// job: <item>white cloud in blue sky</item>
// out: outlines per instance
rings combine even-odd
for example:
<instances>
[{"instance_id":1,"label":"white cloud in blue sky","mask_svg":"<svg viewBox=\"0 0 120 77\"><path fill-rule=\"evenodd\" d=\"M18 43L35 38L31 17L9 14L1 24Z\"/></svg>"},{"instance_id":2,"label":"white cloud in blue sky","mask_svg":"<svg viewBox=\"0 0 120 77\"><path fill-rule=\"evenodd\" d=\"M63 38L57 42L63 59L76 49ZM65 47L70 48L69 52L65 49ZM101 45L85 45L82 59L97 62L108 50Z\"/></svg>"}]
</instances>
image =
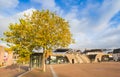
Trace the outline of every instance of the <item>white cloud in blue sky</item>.
<instances>
[{"instance_id":1,"label":"white cloud in blue sky","mask_svg":"<svg viewBox=\"0 0 120 77\"><path fill-rule=\"evenodd\" d=\"M1 0L0 3L0 27L1 25L0 32L0 37L4 36L2 35L5 30L7 30L7 28L10 22L11 23L18 22L18 18L23 17L23 13L29 13L33 10L37 9L40 10L44 9L48 9L52 11L57 13L59 15L64 18L68 21L70 25L70 29L76 42L75 44L71 45L70 46L70 47L75 48L116 48L120 47L120 21L120 0L5 0Z\"/></svg>"},{"instance_id":2,"label":"white cloud in blue sky","mask_svg":"<svg viewBox=\"0 0 120 77\"><path fill-rule=\"evenodd\" d=\"M0 0L0 9L3 9L14 8L18 5L19 1L17 0Z\"/></svg>"}]
</instances>

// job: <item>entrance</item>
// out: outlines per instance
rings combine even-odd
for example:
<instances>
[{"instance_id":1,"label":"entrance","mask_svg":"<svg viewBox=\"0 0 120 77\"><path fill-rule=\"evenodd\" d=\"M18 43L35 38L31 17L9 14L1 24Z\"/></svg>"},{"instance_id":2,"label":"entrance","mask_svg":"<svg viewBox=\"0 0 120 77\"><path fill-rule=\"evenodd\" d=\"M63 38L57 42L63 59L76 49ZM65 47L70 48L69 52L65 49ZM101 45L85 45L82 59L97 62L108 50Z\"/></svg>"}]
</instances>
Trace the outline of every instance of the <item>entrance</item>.
<instances>
[{"instance_id":1,"label":"entrance","mask_svg":"<svg viewBox=\"0 0 120 77\"><path fill-rule=\"evenodd\" d=\"M33 68L37 68L41 67L42 59L42 57L43 53L34 53L30 55L30 65L29 63L30 69Z\"/></svg>"}]
</instances>

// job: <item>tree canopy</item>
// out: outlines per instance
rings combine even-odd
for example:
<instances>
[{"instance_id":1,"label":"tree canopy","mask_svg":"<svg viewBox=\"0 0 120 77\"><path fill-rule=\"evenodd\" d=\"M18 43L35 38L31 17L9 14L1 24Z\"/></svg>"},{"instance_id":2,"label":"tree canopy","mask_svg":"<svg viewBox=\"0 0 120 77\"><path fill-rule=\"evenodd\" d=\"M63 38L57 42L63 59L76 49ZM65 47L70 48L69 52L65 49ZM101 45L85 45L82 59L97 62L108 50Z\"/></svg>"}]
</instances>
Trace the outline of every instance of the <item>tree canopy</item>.
<instances>
[{"instance_id":1,"label":"tree canopy","mask_svg":"<svg viewBox=\"0 0 120 77\"><path fill-rule=\"evenodd\" d=\"M48 10L41 10L43 11L35 10L37 11L33 11L32 15L28 16L25 15L25 19L19 19L20 23L14 23L10 24L9 29L9 31L4 32L5 37L4 38L3 40L6 41L11 44L11 48L17 52L20 56L20 57L24 58L22 57L27 57L32 53L30 52L34 49L33 48L37 47L41 47L45 50L44 53L48 53L45 51L48 51L52 49L66 47L73 42L72 36L70 32L70 28L68 22L64 19L60 17L54 13L53 13Z\"/></svg>"}]
</instances>

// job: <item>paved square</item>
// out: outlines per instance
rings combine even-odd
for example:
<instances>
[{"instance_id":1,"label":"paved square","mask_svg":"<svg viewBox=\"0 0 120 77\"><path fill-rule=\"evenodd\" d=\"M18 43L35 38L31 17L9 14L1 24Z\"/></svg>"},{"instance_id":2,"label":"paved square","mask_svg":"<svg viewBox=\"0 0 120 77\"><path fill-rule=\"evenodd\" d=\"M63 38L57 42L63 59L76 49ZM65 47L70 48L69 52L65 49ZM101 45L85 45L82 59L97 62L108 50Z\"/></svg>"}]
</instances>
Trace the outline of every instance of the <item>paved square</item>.
<instances>
[{"instance_id":1,"label":"paved square","mask_svg":"<svg viewBox=\"0 0 120 77\"><path fill-rule=\"evenodd\" d=\"M30 72L21 77L120 77L120 62L104 62L102 63L97 63L81 64L61 64L47 65L46 68L46 72L41 72L40 69L34 69ZM51 67L52 69L52 70L51 72ZM54 73L52 72L53 71L54 71Z\"/></svg>"},{"instance_id":2,"label":"paved square","mask_svg":"<svg viewBox=\"0 0 120 77\"><path fill-rule=\"evenodd\" d=\"M106 63L98 63L84 64L66 64L56 65L52 65L52 66L58 77L120 77L120 63L108 62L110 63L104 62Z\"/></svg>"}]
</instances>

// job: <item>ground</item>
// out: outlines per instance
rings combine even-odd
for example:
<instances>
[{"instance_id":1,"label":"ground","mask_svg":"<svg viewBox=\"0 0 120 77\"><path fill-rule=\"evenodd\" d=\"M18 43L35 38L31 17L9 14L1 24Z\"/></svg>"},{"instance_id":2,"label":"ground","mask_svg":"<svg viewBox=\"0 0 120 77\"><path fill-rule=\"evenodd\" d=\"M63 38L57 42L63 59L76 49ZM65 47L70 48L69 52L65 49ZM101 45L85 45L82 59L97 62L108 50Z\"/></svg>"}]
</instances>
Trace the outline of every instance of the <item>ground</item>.
<instances>
[{"instance_id":1,"label":"ground","mask_svg":"<svg viewBox=\"0 0 120 77\"><path fill-rule=\"evenodd\" d=\"M57 65L53 65L53 68L56 73L58 77L120 77L120 63L108 62L110 63L101 63L87 64L69 64Z\"/></svg>"},{"instance_id":2,"label":"ground","mask_svg":"<svg viewBox=\"0 0 120 77\"><path fill-rule=\"evenodd\" d=\"M38 68L35 69L31 69L33 70L28 73L22 76L23 77L53 77L52 74L51 69L50 71L50 66L48 64L46 67L46 72L41 71L41 69L36 69Z\"/></svg>"},{"instance_id":3,"label":"ground","mask_svg":"<svg viewBox=\"0 0 120 77\"><path fill-rule=\"evenodd\" d=\"M120 63L118 62L105 62L103 63L98 63L82 64L59 64L51 65L53 69L57 76L58 77L120 77ZM35 77L33 76L38 77L56 77L54 76L53 76L51 70L50 71L50 67L48 64L47 68L47 72L43 73L45 72L40 72L40 70L36 69L35 69L23 76L24 77Z\"/></svg>"},{"instance_id":4,"label":"ground","mask_svg":"<svg viewBox=\"0 0 120 77\"><path fill-rule=\"evenodd\" d=\"M0 77L16 77L21 74L27 71L28 69L28 67L26 66L21 66L21 69L18 68L18 65L13 65L5 67L0 67Z\"/></svg>"},{"instance_id":5,"label":"ground","mask_svg":"<svg viewBox=\"0 0 120 77\"><path fill-rule=\"evenodd\" d=\"M46 68L46 72L41 72L41 70L39 69L34 69L28 73L27 73L21 77L120 77L120 62L104 62L102 63L97 63L81 64L61 64L47 65ZM0 71L0 77L11 77L11 76L3 76L6 74L10 74L8 73L14 74L15 72L16 71L12 71L12 70L8 72L5 73L5 70L5 68L4 71ZM51 71L51 66L52 68L53 69L57 76L53 76L53 73ZM3 68L0 68L0 70L3 69ZM16 77L17 76L13 76L12 77ZM10 69L6 69L7 70L8 70Z\"/></svg>"}]
</instances>

